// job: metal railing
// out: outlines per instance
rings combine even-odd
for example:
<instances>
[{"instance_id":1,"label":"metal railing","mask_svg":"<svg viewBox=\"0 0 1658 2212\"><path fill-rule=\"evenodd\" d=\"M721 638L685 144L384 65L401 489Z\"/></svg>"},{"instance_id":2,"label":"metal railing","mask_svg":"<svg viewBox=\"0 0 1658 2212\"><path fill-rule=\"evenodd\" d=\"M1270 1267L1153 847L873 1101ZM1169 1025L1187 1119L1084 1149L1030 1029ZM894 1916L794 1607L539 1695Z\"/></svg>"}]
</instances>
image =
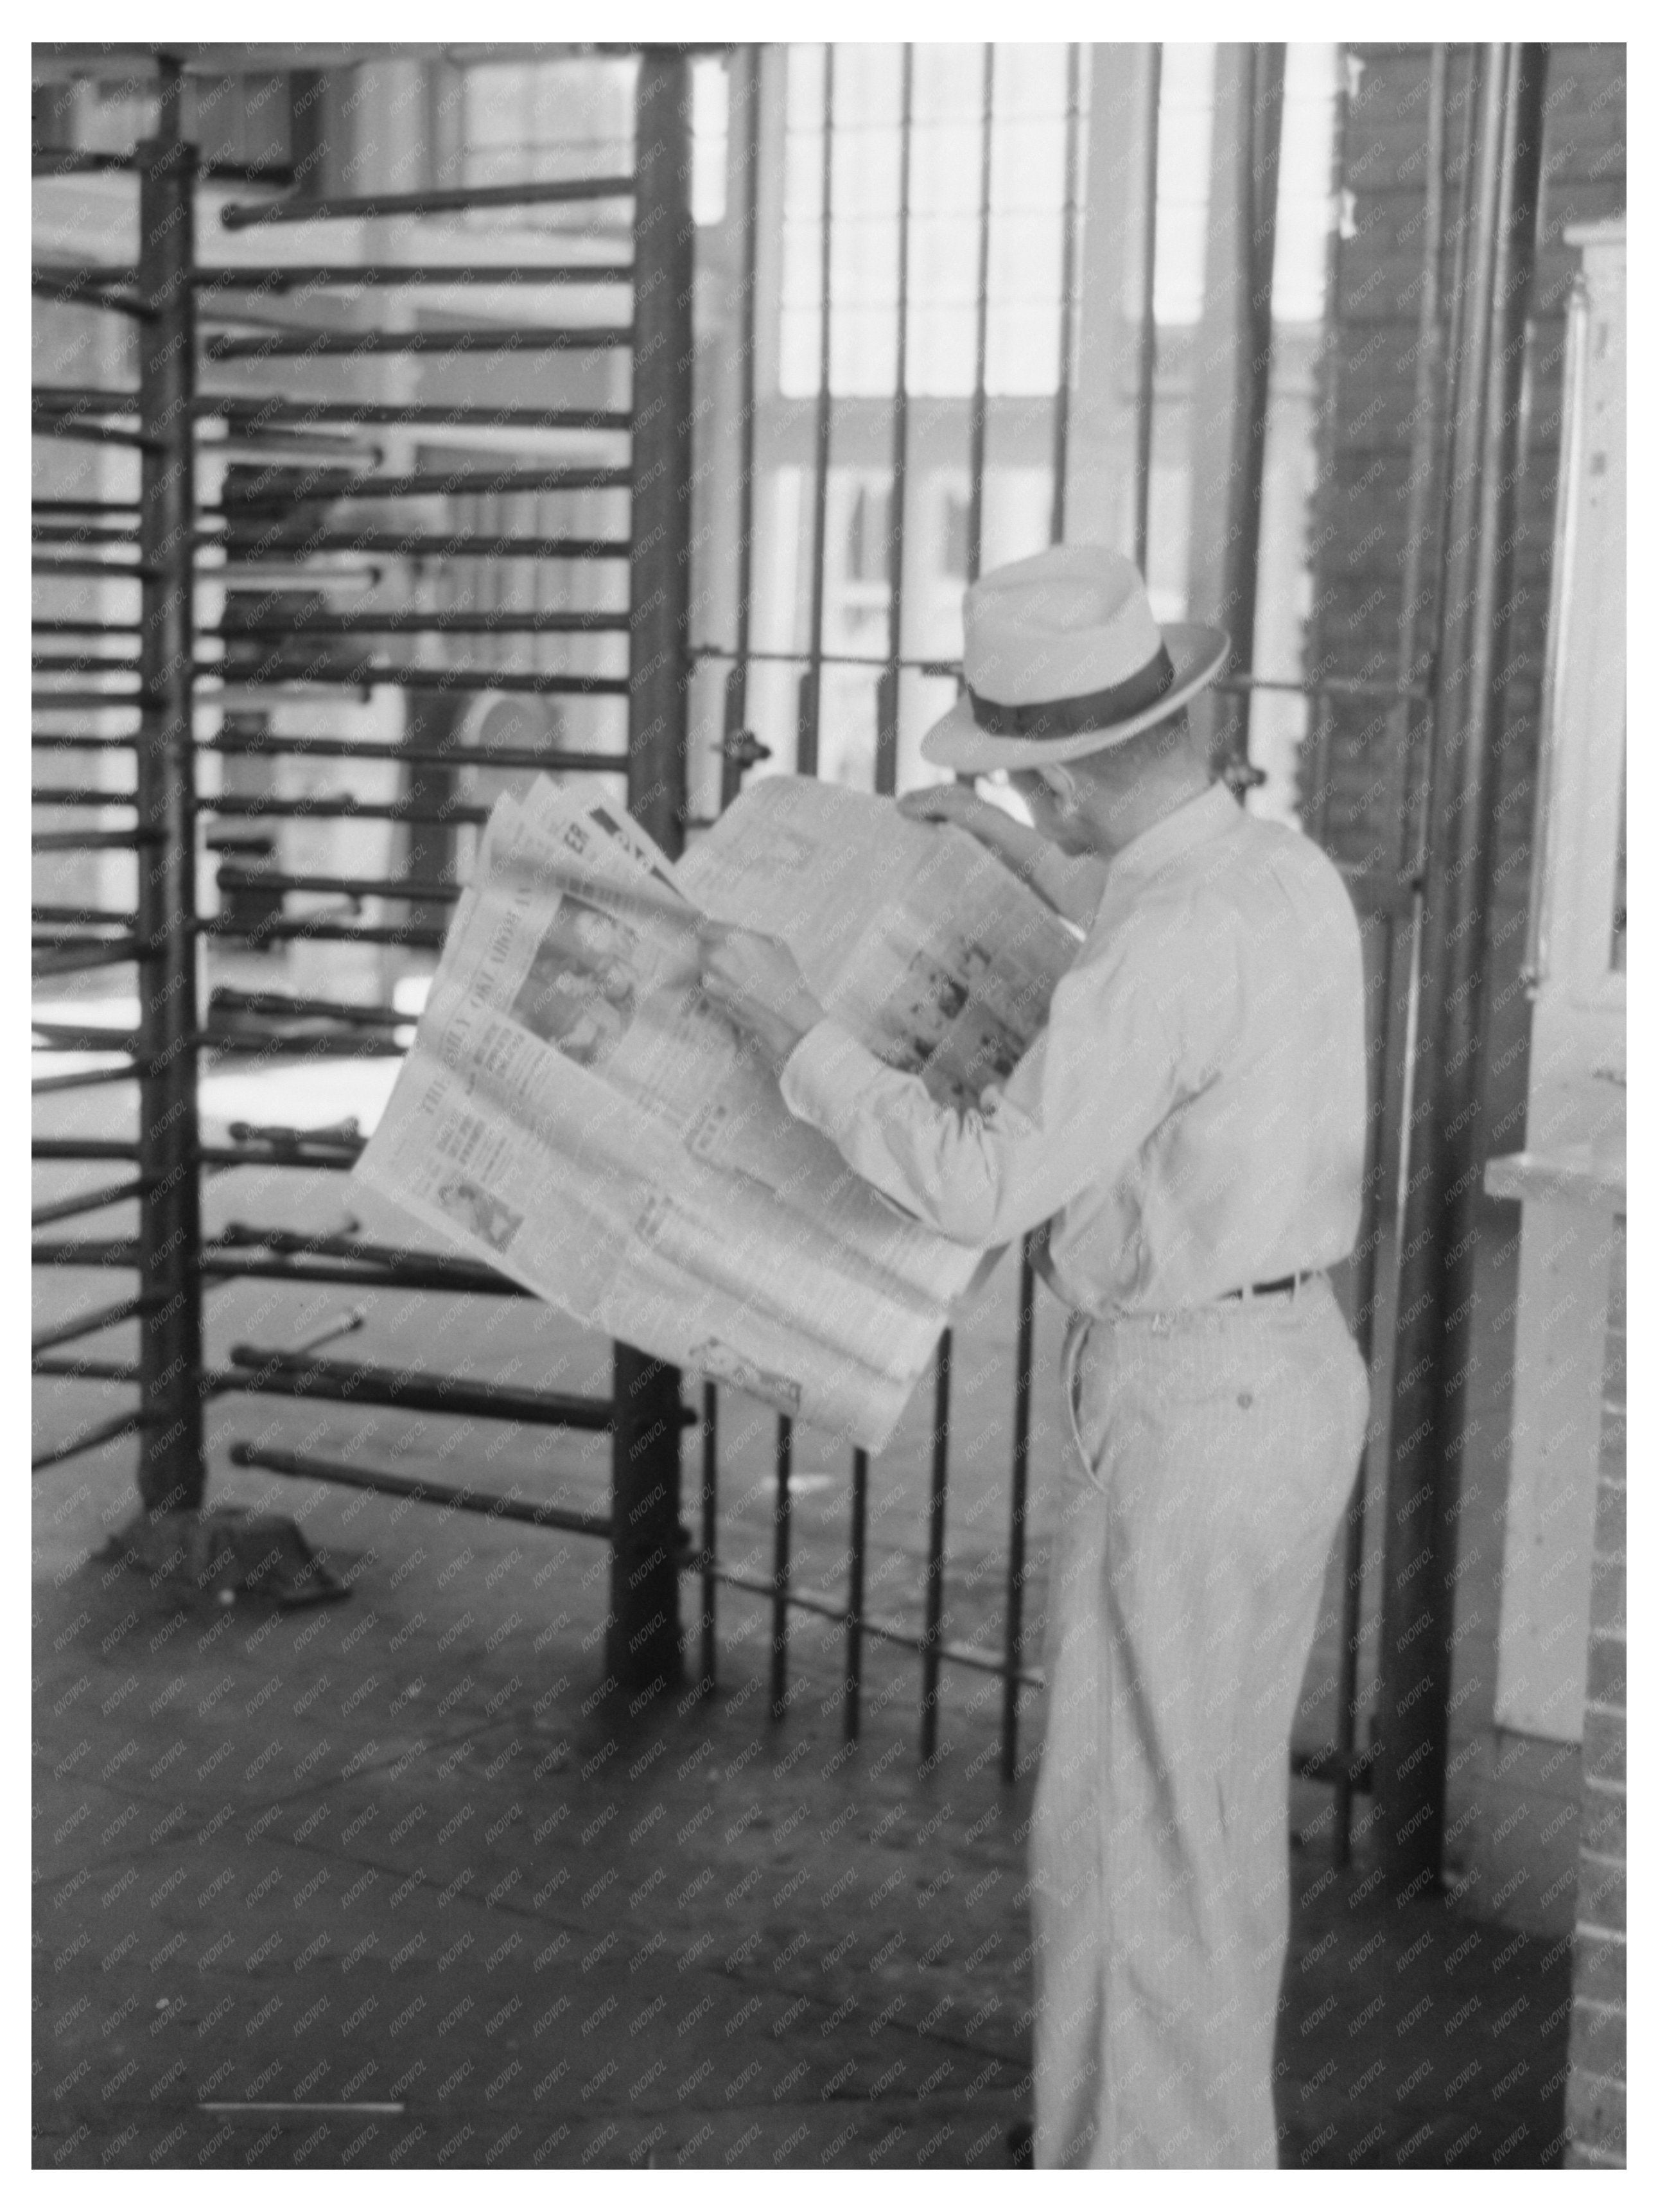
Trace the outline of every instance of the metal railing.
<instances>
[{"instance_id":1,"label":"metal railing","mask_svg":"<svg viewBox=\"0 0 1658 2212\"><path fill-rule=\"evenodd\" d=\"M1294 1748L1294 1770L1333 1789L1331 1842L1338 1863L1351 1854L1357 1796L1384 1777L1381 1849L1405 1881L1440 1847L1451 1637L1448 1581L1436 1593L1437 1639L1425 1697L1402 1628L1416 1561L1444 1558L1452 1541L1457 1431L1446 1409L1408 1423L1383 1386L1406 1372L1415 1413L1451 1371L1425 1312L1444 1313L1444 1172L1420 1179L1411 1139L1428 1123L1455 1129L1462 1215L1468 1214L1478 1010L1467 968L1484 940L1482 909L1463 872L1435 874L1428 797L1466 741L1451 702L1477 665L1499 665L1488 571L1503 539L1498 510L1479 529L1455 523L1454 485L1467 507L1479 471L1447 459L1448 424L1472 411L1488 425L1484 481L1511 486L1519 408L1485 398L1479 332L1502 307L1517 331L1526 294L1493 250L1498 175L1509 235L1527 237L1535 218L1536 57L1492 48L1478 58L1486 92L1467 120L1483 201L1465 148L1461 204L1448 209L1447 48L1430 60L1407 562L1394 668L1274 677L1251 667L1272 331L1273 195L1284 83L1281 49L1252 50L1238 172L1251 214L1235 370L1242 437L1227 495L1224 593L1238 643L1217 696L1236 706L1218 731L1219 772L1240 793L1261 781L1248 758L1248 702L1260 693L1299 695L1310 707L1306 827L1327 843L1331 714L1351 705L1374 708L1391 729L1393 849L1343 867L1357 909L1382 945L1362 1222L1347 1292L1355 1334L1377 1382L1370 1440L1339 1536L1333 1740ZM901 673L957 678L953 662L905 650L913 49L904 49L901 87L896 367L891 399L885 652L832 650L824 640L825 546L837 400L832 388L835 55L827 50L823 76L817 388L811 404L811 527L806 635L782 647L752 643L750 606L756 532L756 231L779 212L759 205L762 144L758 56L744 58L743 122L738 419L741 428L734 635L695 647L699 661L725 666L720 805L729 804L754 760L791 750L798 773L817 773L823 675L829 666L869 668L875 685L874 789L896 788ZM773 1711L786 1709L792 1613L843 1625L842 1724L857 1735L864 1638L872 1634L920 1656L920 1758L935 1747L943 1663L987 1668L1002 1676L1001 1768L1010 1779L1017 1768L1020 1692L1042 1680L1023 1653L1035 1285L1027 1249L1018 1278L1002 1645L998 1654L951 1644L945 1602L951 1339L942 1340L936 1370L920 1631L865 1618L868 1466L852 1455L844 1601L793 1589L791 1575L792 1425L778 1421L774 1456L777 1504L771 1579L723 1575L714 1559L717 1475L714 1392L706 1393L703 1485L705 1671L713 1666L715 1586L722 1580L771 1601ZM1151 48L1140 144L1140 314L1133 355L1132 509L1137 561L1147 564L1158 362L1154 297L1160 49ZM1067 54L1060 350L1050 423L1051 539L1063 538L1072 395L1081 49ZM969 406L968 577L981 564L986 485L987 266L995 51L986 47L982 91L975 355ZM1417 963L1461 946L1457 1077L1425 1048ZM750 670L779 662L799 670L793 731L750 729ZM1370 1493L1387 1503L1379 1626L1365 1607ZM1463 834L1489 858L1491 787L1480 771ZM1367 1741L1360 1657L1368 1635L1376 1638L1376 1741ZM1440 270L1447 229L1463 244L1448 283ZM1412 1193L1403 1239L1392 1224L1394 1193ZM1400 1312L1398 1347L1380 1340L1378 1316ZM1411 1260L1396 1292L1393 1250L1407 1240ZM1332 240L1332 306L1339 285L1339 238ZM1512 342L1499 358L1517 378L1521 349ZM1465 1288L1472 1242L1465 1218L1460 1251ZM1407 1550L1397 1506L1412 1494ZM1467 1296L1457 1315L1466 1368ZM1444 547L1430 561L1435 512ZM1418 1796L1436 1818L1411 1818Z\"/></svg>"},{"instance_id":2,"label":"metal railing","mask_svg":"<svg viewBox=\"0 0 1658 2212\"><path fill-rule=\"evenodd\" d=\"M220 210L224 230L423 218L547 203L630 204L632 253L599 264L203 264L195 252L202 179L282 183L281 176L204 169L180 129L180 72L162 63L160 131L130 157L51 156L36 173L106 172L134 178L140 251L136 267L38 271L35 292L137 324L137 388L49 387L33 395L36 436L136 451L143 473L137 501L46 495L34 507L39 574L137 584L137 622L36 620L36 637L84 640L80 652L36 651L37 750L134 756L131 788L44 784L39 805L132 812L134 827L42 831L36 852L131 850L142 856L134 911L36 908L36 976L132 969L140 1012L136 1031L37 1030L45 1049L117 1052L121 1064L37 1080L36 1096L112 1081L137 1087L137 1139L38 1138L36 1158L131 1161L137 1175L36 1210L37 1228L138 1199L136 1237L38 1238L36 1266L136 1273L137 1295L93 1307L36 1336L35 1371L137 1387L137 1408L57 1443L34 1462L53 1466L121 1435L139 1436L138 1495L149 1513L200 1506L206 1486L203 1413L221 1395L319 1400L610 1434L614 1497L604 1516L245 1442L230 1448L234 1465L356 1486L604 1539L614 1555L610 1672L631 1686L677 1667L678 1469L683 1413L675 1373L618 1344L610 1395L589 1399L245 1345L216 1370L203 1363L203 1300L214 1285L246 1279L522 1297L489 1269L348 1234L313 1235L264 1222L203 1235L201 1174L234 1166L341 1170L361 1147L355 1133L234 1127L229 1146L201 1143L197 1069L203 1052L288 1063L396 1048L393 1008L279 993L214 992L203 1020L196 983L197 945L320 941L436 948L443 931L425 917L457 895L415 866L392 877L280 867L227 850L216 868L217 913L195 908L203 830L303 817L476 823L483 808L198 791L200 758L394 761L410 774L492 766L617 773L646 826L677 851L683 809L685 623L683 423L689 415L689 64L664 49L638 58L633 175L340 197L286 195ZM419 605L348 613L230 592L216 628L197 617L204 559L295 566L338 550L471 562L527 558L627 568L628 602L614 611L443 612ZM248 704L392 684L625 702L626 744L459 748L248 726ZM631 367L627 406L446 404L247 391L258 365L417 357L428 363L531 351L548 363L604 350ZM380 300L431 283L570 284L627 288L631 319L437 329L318 327L304 319L318 290L350 283ZM629 438L627 465L388 468L346 441L342 468L325 457L339 434L429 423L503 432L574 431ZM601 490L629 497L627 532L472 533L361 522L361 503ZM393 660L382 640L625 636L628 673ZM197 454L215 423L260 472L213 506L195 496ZM404 924L282 913L290 892L408 903ZM127 1321L140 1325L136 1362L64 1358L61 1348ZM137 717L131 732L64 727L65 714L119 708ZM247 330L249 299L277 305L287 326ZM203 732L201 713L231 696L244 716ZM203 390L201 364L234 366L236 389ZM270 908L249 921L236 897L252 891ZM655 1610L665 1628L642 1638L632 1632Z\"/></svg>"}]
</instances>

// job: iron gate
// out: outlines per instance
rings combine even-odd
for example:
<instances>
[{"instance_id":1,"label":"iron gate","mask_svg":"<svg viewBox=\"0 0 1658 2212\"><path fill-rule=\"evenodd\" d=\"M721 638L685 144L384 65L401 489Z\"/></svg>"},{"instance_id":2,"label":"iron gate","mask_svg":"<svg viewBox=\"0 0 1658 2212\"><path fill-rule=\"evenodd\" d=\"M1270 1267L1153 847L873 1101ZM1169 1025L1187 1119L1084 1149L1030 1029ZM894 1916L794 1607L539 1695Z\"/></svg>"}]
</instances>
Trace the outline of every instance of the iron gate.
<instances>
[{"instance_id":1,"label":"iron gate","mask_svg":"<svg viewBox=\"0 0 1658 2212\"><path fill-rule=\"evenodd\" d=\"M114 1079L137 1086L137 1141L37 1138L35 1156L120 1162L121 1181L40 1210L38 1227L137 1199L133 1239L48 1237L36 1263L136 1274L137 1288L35 1338L36 1372L99 1378L138 1389L137 1407L68 1440L38 1466L131 1433L146 1507L200 1502L203 1403L220 1392L389 1406L610 1432L612 1507L606 1516L252 1444L241 1464L346 1482L604 1539L610 1547L610 1673L633 1687L674 1680L679 1668L678 1578L694 1571L701 1588L697 1686L710 1687L721 1582L769 1606L773 1711L789 1704L790 1618L805 1613L843 1627L842 1723L855 1739L868 1638L920 1658L920 1759L936 1748L942 1669L946 1661L999 1678L1005 1777L1016 1772L1024 1659L1035 1278L1020 1255L1001 1634L999 1650L951 1638L945 1556L952 1400L952 1337L942 1339L932 1381L922 1623L918 1630L867 1605L871 1465L854 1452L843 1600L797 1587L792 1569L796 1437L786 1419L775 1430L771 1573L750 1574L720 1557L720 1394L701 1391L699 1530L680 1528L679 1377L617 1346L609 1398L567 1395L377 1369L319 1353L239 1346L228 1370L203 1367L201 1302L216 1282L263 1278L398 1290L513 1295L489 1271L355 1236L248 1224L203 1239L199 1176L228 1165L342 1169L358 1141L346 1132L266 1126L203 1146L197 1127L197 1059L230 1051L302 1060L344 1043L396 1051L396 1006L241 989L197 1004L197 945L310 939L431 950L453 884L423 871L422 835L477 823L451 780L463 768L608 770L671 854L691 823L685 735L695 671L720 683L719 804L771 753L819 770L827 675L866 669L873 689L874 787L895 789L917 683L955 677L954 662L910 647L905 618L914 508L909 374L916 49L900 52L896 218L896 346L886 425L884 641L878 651L835 648L825 633L835 429L836 50L825 49L819 74L816 372L805 633L784 647L756 642L762 245L780 212L767 198L764 76L779 50L730 57L738 257L733 626L725 638L690 636L687 527L694 395L687 57L647 49L637 63L634 168L629 174L368 194L286 193L223 212L227 230L424 218L526 205L632 205L626 261L198 264L193 248L199 173L182 127L181 76L164 69L160 133L128 161L70 153L36 160L45 169L109 168L136 179L142 248L137 265L37 273L35 289L137 327L135 389L56 385L34 394L37 435L137 453L136 501L67 495L60 487L35 503L37 574L58 581L127 578L139 595L137 622L41 614L37 637L94 641L35 653L36 749L70 761L131 754L129 793L63 781L34 796L101 825L41 832L36 850L122 849L138 858L132 911L48 904L35 908L37 975L133 964L140 980L136 1033L41 1033L45 1046L123 1056L118 1067L47 1077L37 1093ZM1448 1599L1431 1619L1434 1695L1411 1701L1390 1656L1423 1559L1447 1546L1455 1507L1482 870L1489 870L1492 695L1502 663L1508 501L1541 82L1535 49L1487 48L1468 64L1460 162L1448 160L1448 49L1436 49L1426 135L1412 544L1395 665L1374 678L1259 674L1251 638L1272 341L1271 301L1284 57L1280 47L1240 49L1248 74L1235 173L1242 228L1231 301L1228 548L1220 609L1241 641L1223 682L1217 753L1236 789L1260 780L1248 760L1251 701L1274 692L1310 702L1308 825L1321 834L1329 714L1349 703L1412 726L1396 748L1398 850L1349 879L1374 944L1376 1079L1363 1226L1349 1298L1373 1371L1390 1376L1377 1314L1397 1314L1402 1415L1380 1394L1370 1475L1355 1487L1341 1567L1335 1741L1296 1754L1333 1788L1335 1850L1346 1854L1354 1790L1380 1784L1383 1847L1406 1876L1436 1856L1448 1692ZM314 803L196 787L203 757L391 763L404 781L396 797L331 799L331 817L400 824L405 865L387 877L281 868L257 841L264 825L319 811ZM259 702L401 687L414 702L477 691L593 703L612 699L626 745L274 731ZM316 587L319 556L465 565L522 562L585 574L626 562L626 607L410 605L339 614ZM468 366L531 355L561 369L598 353L631 362L628 403L484 405L349 388L367 362ZM346 285L395 303L426 284L629 287L627 320L434 326L390 311L378 325L296 311ZM1156 313L1161 49L1147 49L1139 90L1132 535L1143 568L1149 559L1159 362ZM1082 234L1084 49L1066 50L1056 359L1047 433L1049 538L1066 532ZM989 370L998 49L983 48L978 110L977 279L968 405L965 577L978 572L994 402ZM360 443L370 430L482 428L627 439L627 460L387 466ZM627 527L380 520L379 503L609 495L629 501ZM507 668L442 659L448 639L627 636L627 665ZM1405 1503L1387 1516L1376 1745L1361 1743L1367 1488ZM257 599L238 592L214 635L195 617L211 554L286 579ZM208 512L192 491L204 426L246 453L250 468ZM406 910L402 922L288 916L289 893L387 901ZM64 1348L118 1323L140 1324L137 1364L70 1357ZM756 670L798 671L792 726L754 711ZM250 390L253 368L339 377L327 398ZM197 915L198 824L215 824L217 912ZM1442 269L1448 172L1460 169L1456 263ZM229 380L199 389L196 368L222 365ZM1402 1237L1391 1231L1393 1191L1406 1193Z\"/></svg>"}]
</instances>

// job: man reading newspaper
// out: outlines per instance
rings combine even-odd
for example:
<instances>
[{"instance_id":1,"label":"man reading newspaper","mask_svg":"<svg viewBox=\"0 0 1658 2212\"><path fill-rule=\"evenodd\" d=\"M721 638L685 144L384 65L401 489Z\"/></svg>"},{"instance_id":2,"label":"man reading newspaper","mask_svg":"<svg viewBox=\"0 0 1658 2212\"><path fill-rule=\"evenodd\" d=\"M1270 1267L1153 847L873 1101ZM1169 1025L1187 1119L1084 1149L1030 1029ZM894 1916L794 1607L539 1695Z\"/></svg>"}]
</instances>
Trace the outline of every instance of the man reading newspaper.
<instances>
[{"instance_id":1,"label":"man reading newspaper","mask_svg":"<svg viewBox=\"0 0 1658 2212\"><path fill-rule=\"evenodd\" d=\"M1040 1026L1077 941L1046 904L967 836L906 822L889 801L780 776L748 792L682 864L671 866L627 816L544 781L494 808L403 1071L355 1173L360 1193L515 1279L582 1322L693 1372L730 1382L796 1417L878 1450L887 1440L981 1256L878 1193L784 1105L774 1072L703 994L698 929L714 914L792 945L820 1001L890 1066L914 1073L932 1097L966 1104L1012 1071Z\"/></svg>"},{"instance_id":2,"label":"man reading newspaper","mask_svg":"<svg viewBox=\"0 0 1658 2212\"><path fill-rule=\"evenodd\" d=\"M1075 1455L1048 1587L1048 1720L1033 1832L1037 1972L1035 2162L1041 2166L1272 2166L1277 2160L1270 2057L1288 1923L1288 1741L1333 1532L1354 1478L1367 1415L1367 1381L1323 1272L1353 1246L1364 1144L1363 987L1357 921L1337 871L1304 836L1244 815L1194 747L1181 710L1224 661L1225 635L1190 623L1159 631L1133 564L1100 548L1062 548L986 576L966 599L965 696L923 743L926 757L958 771L1008 770L1032 811L1032 831L956 787L914 797L911 817L964 826L1088 931L1080 955L1054 992L1044 1034L973 1103L944 1099L870 1050L827 1006L789 950L766 936L713 927L703 933L703 988L780 1071L783 1100L864 1178L943 1235L980 1248L1039 1231L1045 1279L1072 1311L1062 1373Z\"/></svg>"}]
</instances>

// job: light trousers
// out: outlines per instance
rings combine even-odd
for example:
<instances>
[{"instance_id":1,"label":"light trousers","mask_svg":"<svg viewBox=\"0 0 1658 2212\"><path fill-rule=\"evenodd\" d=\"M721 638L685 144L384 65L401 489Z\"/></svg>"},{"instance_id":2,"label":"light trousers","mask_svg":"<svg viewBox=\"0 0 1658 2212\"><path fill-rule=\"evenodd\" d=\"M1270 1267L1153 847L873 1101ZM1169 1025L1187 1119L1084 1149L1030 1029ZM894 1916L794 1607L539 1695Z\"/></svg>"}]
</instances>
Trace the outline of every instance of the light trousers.
<instances>
[{"instance_id":1,"label":"light trousers","mask_svg":"<svg viewBox=\"0 0 1658 2212\"><path fill-rule=\"evenodd\" d=\"M1039 2167L1272 2166L1278 2162L1271 2061L1289 1921L1289 1737L1313 1638L1332 1540L1357 1470L1368 1412L1368 1379L1323 1277L1288 1293L1163 1314L1073 1322L1065 1363L1074 1461L1053 1549L1046 1653L1049 1704L1031 1834L1036 1988L1035 2164Z\"/></svg>"}]
</instances>

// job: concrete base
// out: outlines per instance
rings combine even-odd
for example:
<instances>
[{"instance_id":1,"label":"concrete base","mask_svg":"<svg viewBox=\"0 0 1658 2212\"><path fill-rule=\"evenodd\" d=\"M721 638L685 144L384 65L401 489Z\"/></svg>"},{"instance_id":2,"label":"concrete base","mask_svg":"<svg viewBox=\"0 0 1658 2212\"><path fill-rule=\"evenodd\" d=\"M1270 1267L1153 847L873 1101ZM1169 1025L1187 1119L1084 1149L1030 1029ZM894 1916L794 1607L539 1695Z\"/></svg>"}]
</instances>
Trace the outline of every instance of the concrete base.
<instances>
[{"instance_id":1,"label":"concrete base","mask_svg":"<svg viewBox=\"0 0 1658 2212\"><path fill-rule=\"evenodd\" d=\"M799 1624L785 1719L766 1717L767 1610L731 1600L723 1615L720 1692L642 1708L598 1698L604 1558L601 1548L362 1495L297 1492L307 1534L355 1592L350 1603L294 1613L242 1603L184 1608L166 1583L89 1556L128 1509L127 1469L117 1450L40 1486L36 1562L35 2162L45 2169L454 2166L950 2167L1008 2164L1007 2128L1029 2112L1030 1981L1024 1844L1034 1759L1013 1791L997 1779L995 1680L950 1676L936 1761L917 1771L913 1658L871 1656L860 1745L840 1741L839 1632ZM1338 1877L1320 1858L1328 1793L1297 1785L1297 1923L1277 2062L1284 2164L1532 2165L1557 2160L1569 1981L1564 1952L1469 1925L1434 1896L1396 1905L1360 1867Z\"/></svg>"}]
</instances>

